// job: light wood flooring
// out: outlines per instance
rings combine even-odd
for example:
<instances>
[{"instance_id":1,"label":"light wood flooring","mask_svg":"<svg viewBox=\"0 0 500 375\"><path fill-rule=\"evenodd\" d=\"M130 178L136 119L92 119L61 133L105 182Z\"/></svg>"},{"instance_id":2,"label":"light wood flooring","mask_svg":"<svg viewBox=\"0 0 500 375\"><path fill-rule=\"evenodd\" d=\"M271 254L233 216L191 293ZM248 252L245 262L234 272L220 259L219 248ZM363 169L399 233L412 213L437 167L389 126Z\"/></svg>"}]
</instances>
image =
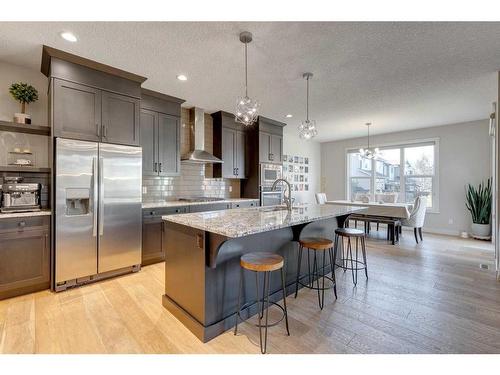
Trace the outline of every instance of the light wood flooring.
<instances>
[{"instance_id":1,"label":"light wood flooring","mask_svg":"<svg viewBox=\"0 0 500 375\"><path fill-rule=\"evenodd\" d=\"M331 294L327 294L324 311L320 311L317 305L317 295L313 291L301 290L297 299L290 296L288 300L291 337L285 336L284 326L279 325L270 329L268 353L500 353L500 283L496 281L494 271L480 269L479 264L484 263L493 268L493 251L490 243L426 234L422 244L416 245L411 232L406 232L399 246L392 246L384 240L384 234L375 232L367 242L369 281L360 272L358 286L353 288L351 274L337 271L338 291L339 298L335 303ZM0 301L0 352L5 353L259 353L257 328L247 323L240 325L238 337L231 330L204 345L161 305L164 271L163 263L143 268L139 273L125 276L56 294L46 291Z\"/></svg>"}]
</instances>

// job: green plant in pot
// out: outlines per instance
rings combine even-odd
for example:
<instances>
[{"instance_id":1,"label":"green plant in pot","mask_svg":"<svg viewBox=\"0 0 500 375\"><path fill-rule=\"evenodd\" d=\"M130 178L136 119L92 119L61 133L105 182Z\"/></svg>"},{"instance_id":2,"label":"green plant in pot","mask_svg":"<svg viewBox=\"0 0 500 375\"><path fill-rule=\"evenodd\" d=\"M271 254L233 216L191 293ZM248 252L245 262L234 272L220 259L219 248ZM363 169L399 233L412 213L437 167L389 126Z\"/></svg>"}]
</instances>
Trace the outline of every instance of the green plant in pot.
<instances>
[{"instance_id":1,"label":"green plant in pot","mask_svg":"<svg viewBox=\"0 0 500 375\"><path fill-rule=\"evenodd\" d=\"M472 218L472 237L480 239L491 239L491 210L492 204L491 177L486 182L482 182L476 187L470 184L467 185L466 194L466 208L470 211Z\"/></svg>"},{"instance_id":2,"label":"green plant in pot","mask_svg":"<svg viewBox=\"0 0 500 375\"><path fill-rule=\"evenodd\" d=\"M31 124L31 118L29 114L26 114L26 105L32 103L38 100L38 91L32 86L26 83L18 82L19 83L14 83L10 86L9 91L13 98L17 101L21 103L21 113L14 113L14 121L18 123Z\"/></svg>"}]
</instances>

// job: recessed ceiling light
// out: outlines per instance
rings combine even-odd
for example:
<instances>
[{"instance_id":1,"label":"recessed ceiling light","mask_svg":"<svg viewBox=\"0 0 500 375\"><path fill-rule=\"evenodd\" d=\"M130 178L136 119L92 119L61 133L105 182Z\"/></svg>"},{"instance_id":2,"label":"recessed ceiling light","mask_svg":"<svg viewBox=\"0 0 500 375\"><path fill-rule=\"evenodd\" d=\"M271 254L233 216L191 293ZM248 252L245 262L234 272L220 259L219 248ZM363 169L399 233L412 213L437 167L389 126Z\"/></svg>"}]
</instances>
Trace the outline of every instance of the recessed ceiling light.
<instances>
[{"instance_id":1,"label":"recessed ceiling light","mask_svg":"<svg viewBox=\"0 0 500 375\"><path fill-rule=\"evenodd\" d=\"M76 42L77 40L76 36L73 33L69 32L62 32L61 31L60 36L67 41L72 42Z\"/></svg>"},{"instance_id":2,"label":"recessed ceiling light","mask_svg":"<svg viewBox=\"0 0 500 375\"><path fill-rule=\"evenodd\" d=\"M294 116L291 114L286 114L285 117L287 118L291 118Z\"/></svg>"},{"instance_id":3,"label":"recessed ceiling light","mask_svg":"<svg viewBox=\"0 0 500 375\"><path fill-rule=\"evenodd\" d=\"M186 76L182 74L178 75L177 74L177 79L181 81L185 81L187 80L187 76Z\"/></svg>"}]
</instances>

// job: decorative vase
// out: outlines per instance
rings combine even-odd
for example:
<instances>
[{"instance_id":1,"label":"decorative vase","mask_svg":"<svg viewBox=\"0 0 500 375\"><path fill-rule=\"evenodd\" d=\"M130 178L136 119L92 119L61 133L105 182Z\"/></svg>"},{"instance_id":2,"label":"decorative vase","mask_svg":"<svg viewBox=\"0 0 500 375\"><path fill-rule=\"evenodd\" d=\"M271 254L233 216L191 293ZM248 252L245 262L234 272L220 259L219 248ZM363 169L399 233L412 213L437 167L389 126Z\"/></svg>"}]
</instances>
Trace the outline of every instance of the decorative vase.
<instances>
[{"instance_id":1,"label":"decorative vase","mask_svg":"<svg viewBox=\"0 0 500 375\"><path fill-rule=\"evenodd\" d=\"M14 122L24 124L31 124L31 117L29 114L21 113L15 113L14 116Z\"/></svg>"},{"instance_id":2,"label":"decorative vase","mask_svg":"<svg viewBox=\"0 0 500 375\"><path fill-rule=\"evenodd\" d=\"M490 240L491 238L491 224L482 224L472 223L471 230L472 228L472 237L478 239L486 240Z\"/></svg>"}]
</instances>

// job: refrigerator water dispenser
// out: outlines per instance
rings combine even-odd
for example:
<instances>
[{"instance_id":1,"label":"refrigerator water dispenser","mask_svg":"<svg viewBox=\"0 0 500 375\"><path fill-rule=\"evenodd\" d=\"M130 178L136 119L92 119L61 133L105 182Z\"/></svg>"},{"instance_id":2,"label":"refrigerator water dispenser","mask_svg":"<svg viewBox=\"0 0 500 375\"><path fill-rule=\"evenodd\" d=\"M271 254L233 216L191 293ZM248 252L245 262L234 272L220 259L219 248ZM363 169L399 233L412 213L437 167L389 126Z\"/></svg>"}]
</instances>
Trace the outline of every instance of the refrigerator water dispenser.
<instances>
[{"instance_id":1,"label":"refrigerator water dispenser","mask_svg":"<svg viewBox=\"0 0 500 375\"><path fill-rule=\"evenodd\" d=\"M69 216L81 215L85 215L89 214L90 200L90 189L82 188L66 188L66 215Z\"/></svg>"}]
</instances>

